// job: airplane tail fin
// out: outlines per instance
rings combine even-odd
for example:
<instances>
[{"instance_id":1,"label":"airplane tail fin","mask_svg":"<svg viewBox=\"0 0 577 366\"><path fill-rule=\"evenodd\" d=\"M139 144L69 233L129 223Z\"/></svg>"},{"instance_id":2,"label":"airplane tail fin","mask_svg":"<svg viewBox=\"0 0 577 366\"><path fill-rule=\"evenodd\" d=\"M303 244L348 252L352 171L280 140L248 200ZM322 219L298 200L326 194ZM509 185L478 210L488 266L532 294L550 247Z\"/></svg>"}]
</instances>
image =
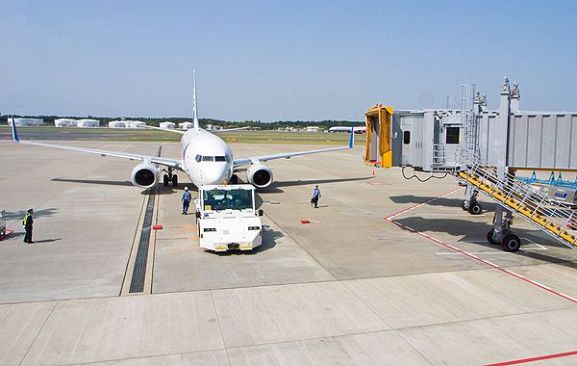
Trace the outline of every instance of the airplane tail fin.
<instances>
[{"instance_id":1,"label":"airplane tail fin","mask_svg":"<svg viewBox=\"0 0 577 366\"><path fill-rule=\"evenodd\" d=\"M348 146L350 150L351 149L354 147L354 127L351 127L350 138L349 137L349 142Z\"/></svg>"},{"instance_id":2,"label":"airplane tail fin","mask_svg":"<svg viewBox=\"0 0 577 366\"><path fill-rule=\"evenodd\" d=\"M199 130L200 128L198 119L197 108L196 87L196 74L194 69L193 74L193 127L195 130Z\"/></svg>"},{"instance_id":3,"label":"airplane tail fin","mask_svg":"<svg viewBox=\"0 0 577 366\"><path fill-rule=\"evenodd\" d=\"M9 124L11 124L12 131L12 136L14 142L19 143L20 141L17 130L16 125L13 118L12 117L11 123L8 121Z\"/></svg>"}]
</instances>

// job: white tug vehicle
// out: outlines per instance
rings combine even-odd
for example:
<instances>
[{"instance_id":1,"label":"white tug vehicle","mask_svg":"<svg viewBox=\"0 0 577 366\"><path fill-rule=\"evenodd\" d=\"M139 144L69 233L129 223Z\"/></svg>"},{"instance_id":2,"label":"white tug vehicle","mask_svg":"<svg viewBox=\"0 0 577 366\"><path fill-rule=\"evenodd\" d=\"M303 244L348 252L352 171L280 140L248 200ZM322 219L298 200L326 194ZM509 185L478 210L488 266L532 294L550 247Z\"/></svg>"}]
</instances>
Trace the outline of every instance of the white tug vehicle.
<instances>
[{"instance_id":1,"label":"white tug vehicle","mask_svg":"<svg viewBox=\"0 0 577 366\"><path fill-rule=\"evenodd\" d=\"M200 246L205 249L217 252L224 252L232 250L250 251L262 244L262 226L260 217L264 211L255 209L255 189L252 185L242 184L240 185L207 185L199 187L199 195L196 201L196 217Z\"/></svg>"}]
</instances>

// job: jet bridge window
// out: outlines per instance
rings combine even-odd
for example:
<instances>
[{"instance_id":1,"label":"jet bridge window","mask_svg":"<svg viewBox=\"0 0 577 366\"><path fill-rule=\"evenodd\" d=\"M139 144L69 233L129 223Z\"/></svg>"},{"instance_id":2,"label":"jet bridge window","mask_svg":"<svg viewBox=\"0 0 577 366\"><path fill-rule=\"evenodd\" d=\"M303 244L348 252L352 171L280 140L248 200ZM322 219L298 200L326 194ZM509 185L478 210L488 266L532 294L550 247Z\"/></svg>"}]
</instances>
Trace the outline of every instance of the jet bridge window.
<instances>
[{"instance_id":1,"label":"jet bridge window","mask_svg":"<svg viewBox=\"0 0 577 366\"><path fill-rule=\"evenodd\" d=\"M447 127L446 130L446 144L459 144L460 142L460 127Z\"/></svg>"},{"instance_id":2,"label":"jet bridge window","mask_svg":"<svg viewBox=\"0 0 577 366\"><path fill-rule=\"evenodd\" d=\"M410 131L404 131L403 134L403 143L406 145L410 143Z\"/></svg>"}]
</instances>

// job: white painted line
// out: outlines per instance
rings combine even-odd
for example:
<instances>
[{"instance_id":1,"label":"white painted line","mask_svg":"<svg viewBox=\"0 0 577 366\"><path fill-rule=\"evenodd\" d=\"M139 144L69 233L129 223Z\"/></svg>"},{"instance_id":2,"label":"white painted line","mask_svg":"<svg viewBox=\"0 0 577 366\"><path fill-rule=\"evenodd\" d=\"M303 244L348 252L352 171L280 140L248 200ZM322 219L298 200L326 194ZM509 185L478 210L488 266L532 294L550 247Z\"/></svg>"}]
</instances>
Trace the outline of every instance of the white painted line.
<instances>
[{"instance_id":1,"label":"white painted line","mask_svg":"<svg viewBox=\"0 0 577 366\"><path fill-rule=\"evenodd\" d=\"M488 251L486 252L467 252L468 254L481 255L489 254L490 255L501 255L506 254L508 253L503 251L493 252ZM439 252L434 254L441 255L465 255L467 254L456 252Z\"/></svg>"}]
</instances>

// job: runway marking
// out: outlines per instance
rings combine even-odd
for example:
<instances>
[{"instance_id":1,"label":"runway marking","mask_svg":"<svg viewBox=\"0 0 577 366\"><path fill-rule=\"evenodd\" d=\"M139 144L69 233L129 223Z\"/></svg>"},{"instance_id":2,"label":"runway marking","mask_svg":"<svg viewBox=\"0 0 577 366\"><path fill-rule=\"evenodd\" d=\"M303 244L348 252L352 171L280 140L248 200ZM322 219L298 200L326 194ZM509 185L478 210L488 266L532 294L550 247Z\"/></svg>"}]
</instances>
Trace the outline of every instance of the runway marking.
<instances>
[{"instance_id":1,"label":"runway marking","mask_svg":"<svg viewBox=\"0 0 577 366\"><path fill-rule=\"evenodd\" d=\"M487 366L504 366L520 364L524 363L528 363L537 361L546 360L564 357L575 355L577 355L577 351L573 351L569 352L559 353L547 355L527 358L508 361L489 364L484 365Z\"/></svg>"},{"instance_id":2,"label":"runway marking","mask_svg":"<svg viewBox=\"0 0 577 366\"><path fill-rule=\"evenodd\" d=\"M403 224L393 221L394 218L425 205L438 199L456 192L463 188L459 188L432 199L420 204L415 205L385 217L385 220L390 222L403 230L409 231L425 238L440 246L461 254L474 261L478 262L516 278L564 299L577 305L577 299L538 282L530 279L522 275L502 267L478 256L472 253L462 250L455 246L440 240L430 235Z\"/></svg>"}]
</instances>

